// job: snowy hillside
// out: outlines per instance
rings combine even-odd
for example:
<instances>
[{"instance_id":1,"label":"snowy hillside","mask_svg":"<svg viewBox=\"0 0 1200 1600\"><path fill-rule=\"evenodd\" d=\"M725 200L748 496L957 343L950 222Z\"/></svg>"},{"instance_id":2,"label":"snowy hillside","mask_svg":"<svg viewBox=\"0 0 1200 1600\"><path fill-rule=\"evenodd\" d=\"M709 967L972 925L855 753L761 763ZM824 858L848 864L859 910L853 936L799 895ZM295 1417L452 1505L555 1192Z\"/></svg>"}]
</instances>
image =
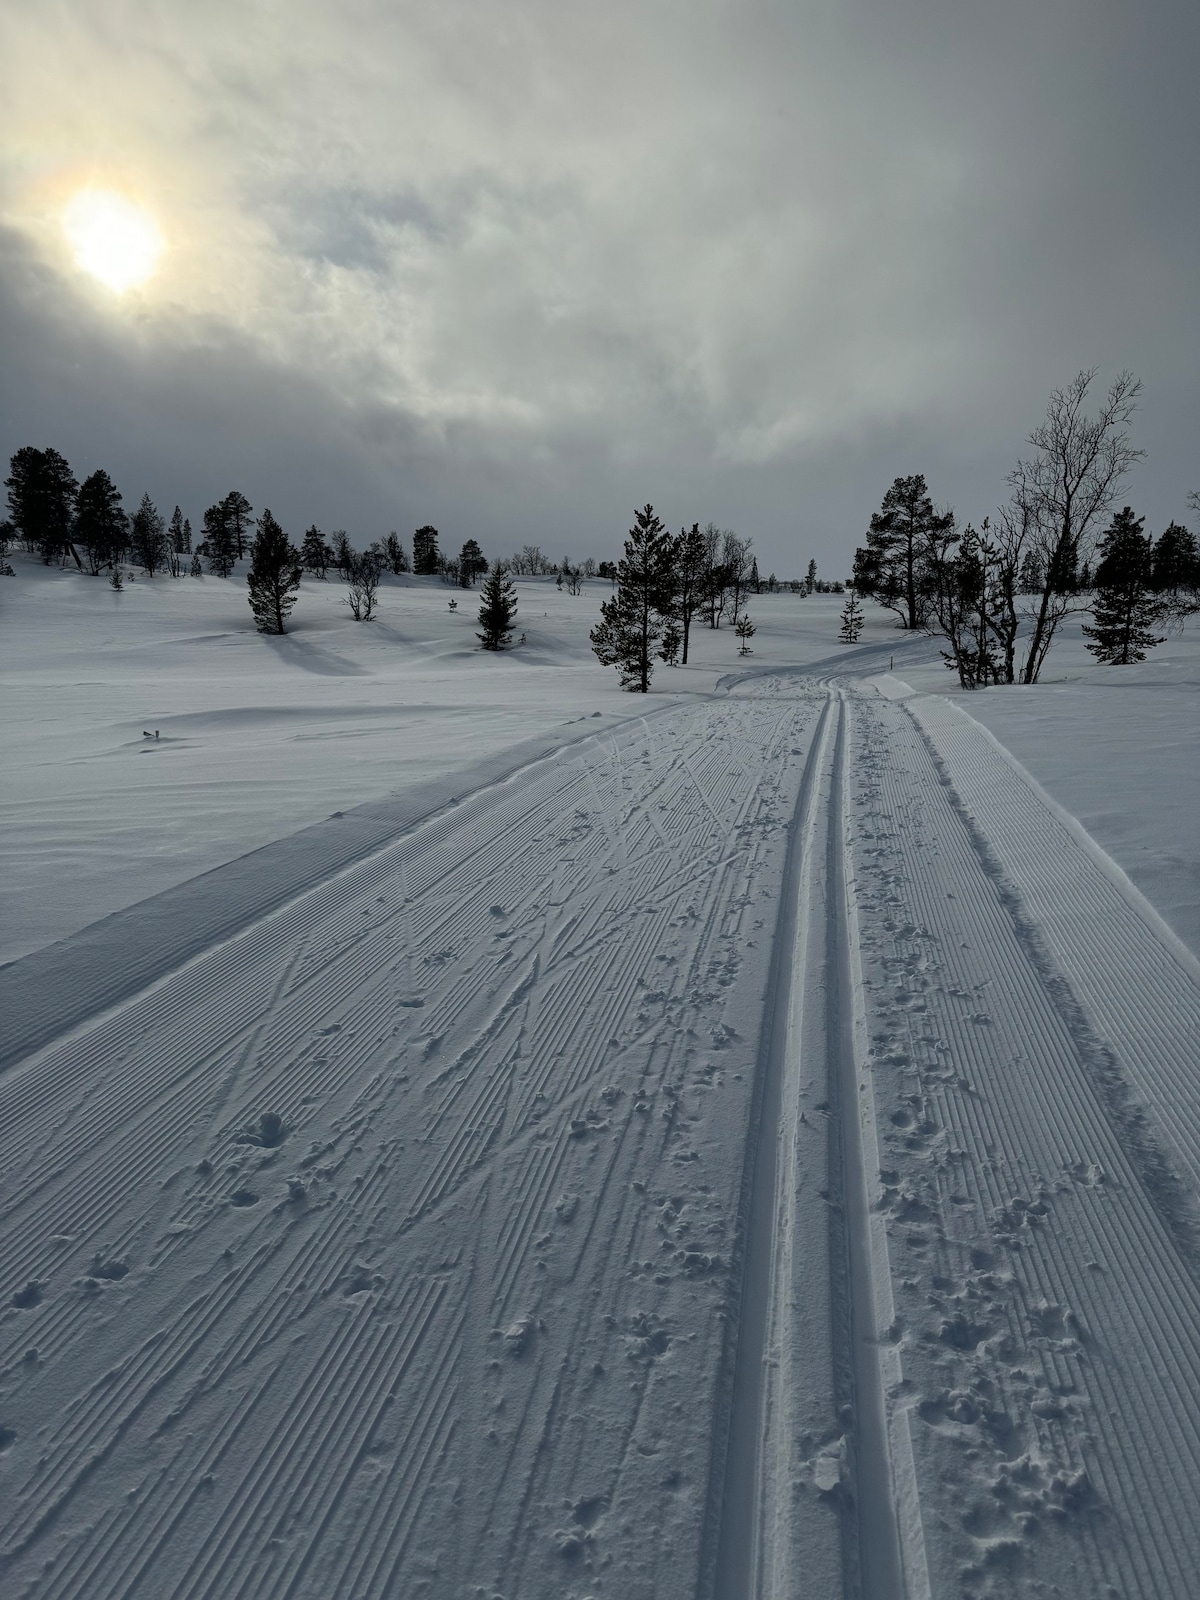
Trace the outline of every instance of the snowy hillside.
<instances>
[{"instance_id":1,"label":"snowy hillside","mask_svg":"<svg viewBox=\"0 0 1200 1600\"><path fill-rule=\"evenodd\" d=\"M0 1573L5 1594L45 1597L612 1597L1193 1596L1200 1563L1200 963L1200 763L1194 709L1200 664L1195 625L1136 669L1097 669L1069 637L1039 688L955 693L932 645L871 616L861 645L836 644L839 597L758 596L753 656L739 659L729 630L696 632L691 666L659 669L649 698L622 695L586 649L604 583L572 598L545 581L519 585L521 647L497 659L473 649L473 598L430 581L387 584L377 623L353 624L335 584L305 583L286 638L256 636L240 582L140 580L122 593L19 557L2 581L4 959L0 972Z\"/></svg>"}]
</instances>

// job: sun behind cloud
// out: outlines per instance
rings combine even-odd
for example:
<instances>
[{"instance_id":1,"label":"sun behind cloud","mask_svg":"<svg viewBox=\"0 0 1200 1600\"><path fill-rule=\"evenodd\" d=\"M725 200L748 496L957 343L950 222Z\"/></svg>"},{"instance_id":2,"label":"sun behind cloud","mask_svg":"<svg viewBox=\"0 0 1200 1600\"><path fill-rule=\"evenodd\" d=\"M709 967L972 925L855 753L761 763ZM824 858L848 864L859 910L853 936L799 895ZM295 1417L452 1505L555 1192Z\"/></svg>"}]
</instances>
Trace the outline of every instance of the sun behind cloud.
<instances>
[{"instance_id":1,"label":"sun behind cloud","mask_svg":"<svg viewBox=\"0 0 1200 1600\"><path fill-rule=\"evenodd\" d=\"M63 226L79 267L118 294L145 283L155 272L166 243L153 217L146 210L116 191L91 188L77 192L67 203L62 214Z\"/></svg>"}]
</instances>

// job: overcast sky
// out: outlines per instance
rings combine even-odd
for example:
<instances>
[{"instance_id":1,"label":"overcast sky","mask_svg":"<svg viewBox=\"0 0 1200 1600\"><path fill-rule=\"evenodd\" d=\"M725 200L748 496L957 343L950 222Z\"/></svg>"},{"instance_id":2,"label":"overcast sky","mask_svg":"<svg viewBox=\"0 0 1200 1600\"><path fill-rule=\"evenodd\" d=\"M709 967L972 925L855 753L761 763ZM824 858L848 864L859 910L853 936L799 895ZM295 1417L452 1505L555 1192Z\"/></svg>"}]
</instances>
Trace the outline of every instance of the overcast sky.
<instances>
[{"instance_id":1,"label":"overcast sky","mask_svg":"<svg viewBox=\"0 0 1200 1600\"><path fill-rule=\"evenodd\" d=\"M79 476L103 464L131 503L144 491L192 516L235 485L298 534L310 520L361 543L432 520L448 547L474 535L492 555L535 540L554 553L614 555L636 505L651 500L671 526L710 519L753 536L763 567L799 574L810 556L839 576L893 476L923 470L934 496L976 520L1004 499L1004 477L1053 386L1096 363L1102 385L1127 366L1146 383L1136 436L1149 453L1127 496L1158 530L1200 485L1200 206L1200 7L1192 0L821 0L817 3L597 0L274 0L4 0L0 22L0 455L27 443L63 449ZM81 188L114 189L147 209L167 242L155 276L120 296L80 271L62 228L62 209Z\"/></svg>"}]
</instances>

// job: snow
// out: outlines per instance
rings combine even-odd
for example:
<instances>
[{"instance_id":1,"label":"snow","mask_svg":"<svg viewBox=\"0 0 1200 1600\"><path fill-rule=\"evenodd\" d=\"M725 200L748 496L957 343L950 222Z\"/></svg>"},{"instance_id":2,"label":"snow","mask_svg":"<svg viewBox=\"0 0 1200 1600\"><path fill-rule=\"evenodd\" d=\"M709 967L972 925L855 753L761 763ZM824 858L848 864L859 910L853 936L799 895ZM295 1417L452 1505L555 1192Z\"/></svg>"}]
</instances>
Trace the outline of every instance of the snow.
<instances>
[{"instance_id":1,"label":"snow","mask_svg":"<svg viewBox=\"0 0 1200 1600\"><path fill-rule=\"evenodd\" d=\"M1119 668L1098 666L1085 649L1078 620L1070 620L1051 656L1045 683L964 694L955 690L953 676L935 664L905 670L904 679L917 691L950 697L990 730L1045 790L1075 818L1131 878L1195 955L1200 956L1200 727L1200 621L1194 620L1138 665Z\"/></svg>"},{"instance_id":2,"label":"snow","mask_svg":"<svg viewBox=\"0 0 1200 1600\"><path fill-rule=\"evenodd\" d=\"M11 960L325 816L452 773L580 718L628 716L631 708L613 673L599 671L585 638L610 585L596 581L574 598L548 580L518 580L520 650L486 657L475 646L478 597L430 580L384 578L378 621L353 624L338 581L305 580L287 635L280 639L254 633L243 581L139 579L117 594L101 579L48 568L17 551L18 580L0 590L5 770L0 800L0 871L8 906L0 932L0 961ZM763 618L752 661L794 658L796 622L812 653L827 653L834 634L829 604L763 595L754 609ZM736 642L727 628L693 638L700 665L657 672L655 700L680 688L707 690L738 661Z\"/></svg>"},{"instance_id":3,"label":"snow","mask_svg":"<svg viewBox=\"0 0 1200 1600\"><path fill-rule=\"evenodd\" d=\"M353 625L333 584L304 584L292 635L273 643L252 634L242 584L141 579L124 593L18 558L3 581L5 967L0 968L0 1505L0 1569L6 1591L36 1596L629 1596L1191 1596L1200 1562L1200 1181L1194 699L1200 652L1190 631L1138 669L1096 669L1070 636L1038 689L958 694L928 640L904 638L876 612L859 647L836 644L838 597L758 596L753 657L739 659L729 630L697 632L688 669L660 669L650 698L623 696L586 650L604 584L571 598L544 581L519 585L524 647L497 659L471 649L472 598L422 580L387 584L379 623Z\"/></svg>"}]
</instances>

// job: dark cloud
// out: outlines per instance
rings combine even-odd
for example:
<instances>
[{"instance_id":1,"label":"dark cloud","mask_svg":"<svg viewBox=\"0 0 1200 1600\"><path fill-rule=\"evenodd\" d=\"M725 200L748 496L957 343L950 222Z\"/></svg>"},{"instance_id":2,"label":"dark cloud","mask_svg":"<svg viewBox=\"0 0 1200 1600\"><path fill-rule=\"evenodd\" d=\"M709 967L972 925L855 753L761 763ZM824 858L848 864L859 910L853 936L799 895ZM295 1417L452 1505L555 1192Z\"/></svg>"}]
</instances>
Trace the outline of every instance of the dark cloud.
<instances>
[{"instance_id":1,"label":"dark cloud","mask_svg":"<svg viewBox=\"0 0 1200 1600\"><path fill-rule=\"evenodd\" d=\"M54 24L30 7L0 77L26 148L50 149L40 172L13 162L6 171L1 450L54 441L82 471L103 460L125 488L198 512L232 483L291 520L378 533L431 519L496 551L533 537L559 551L610 553L636 504L651 498L672 522L710 517L753 534L768 566L800 571L810 555L839 572L893 474L924 469L936 494L977 519L1002 499L1004 475L1051 389L1085 365L1134 368L1147 383L1139 436L1151 454L1128 493L1159 526L1200 482L1195 457L1198 221L1191 195L1200 154L1190 73L1200 49L1195 7L1064 3L964 9L947 1L806 6L451 4L417 10L370 3L194 9L116 1L102 31L88 7L65 5ZM83 145L104 152L106 174L148 188L175 243L158 283L117 306L78 283L34 199ZM36 52L56 25L55 79ZM88 75L109 88L91 104Z\"/></svg>"}]
</instances>

